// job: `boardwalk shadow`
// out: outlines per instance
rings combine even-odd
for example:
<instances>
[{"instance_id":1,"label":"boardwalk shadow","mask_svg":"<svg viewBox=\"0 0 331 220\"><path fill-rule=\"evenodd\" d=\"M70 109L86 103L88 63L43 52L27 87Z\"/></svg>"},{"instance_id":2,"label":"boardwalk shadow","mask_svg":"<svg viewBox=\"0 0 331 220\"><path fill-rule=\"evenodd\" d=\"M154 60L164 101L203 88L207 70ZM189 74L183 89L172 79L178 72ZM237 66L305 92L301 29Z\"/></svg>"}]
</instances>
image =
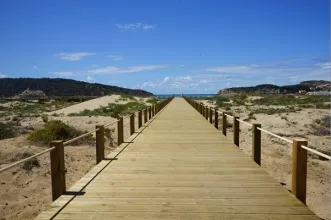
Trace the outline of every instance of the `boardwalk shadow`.
<instances>
[{"instance_id":1,"label":"boardwalk shadow","mask_svg":"<svg viewBox=\"0 0 331 220\"><path fill-rule=\"evenodd\" d=\"M79 192L75 191L77 192L73 191L66 191L66 192L62 194L64 195L70 195L77 196L81 196L85 194L85 192L83 192L77 191Z\"/></svg>"}]
</instances>

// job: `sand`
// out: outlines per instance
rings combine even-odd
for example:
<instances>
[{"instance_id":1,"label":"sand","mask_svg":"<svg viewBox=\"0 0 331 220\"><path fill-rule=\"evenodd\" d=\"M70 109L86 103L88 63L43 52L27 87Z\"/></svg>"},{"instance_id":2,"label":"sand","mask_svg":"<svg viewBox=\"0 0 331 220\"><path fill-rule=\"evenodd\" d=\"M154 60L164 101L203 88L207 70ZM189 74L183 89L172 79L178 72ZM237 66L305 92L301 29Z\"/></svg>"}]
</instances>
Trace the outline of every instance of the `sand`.
<instances>
[{"instance_id":1,"label":"sand","mask_svg":"<svg viewBox=\"0 0 331 220\"><path fill-rule=\"evenodd\" d=\"M119 95L112 95L110 96L106 96L99 98L94 99L87 101L58 110L57 111L49 112L48 115L58 114L61 115L67 115L71 113L78 113L86 109L89 110L93 110L98 108L103 107L108 105L108 103L114 103L123 104L128 102L126 101L121 101L119 100L121 96Z\"/></svg>"}]
</instances>

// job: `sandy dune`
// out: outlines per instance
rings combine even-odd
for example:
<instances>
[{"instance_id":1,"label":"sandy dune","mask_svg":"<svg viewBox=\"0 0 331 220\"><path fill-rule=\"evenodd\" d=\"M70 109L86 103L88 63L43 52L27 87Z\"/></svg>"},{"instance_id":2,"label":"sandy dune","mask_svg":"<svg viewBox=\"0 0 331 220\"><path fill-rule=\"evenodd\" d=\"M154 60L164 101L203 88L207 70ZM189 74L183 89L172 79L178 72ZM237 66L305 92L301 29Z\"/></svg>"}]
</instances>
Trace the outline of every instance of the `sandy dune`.
<instances>
[{"instance_id":1,"label":"sandy dune","mask_svg":"<svg viewBox=\"0 0 331 220\"><path fill-rule=\"evenodd\" d=\"M98 98L87 101L74 105L55 111L48 113L50 115L54 114L67 115L73 113L80 113L78 112L85 110L83 109L93 110L98 108L101 106L106 106L110 103L115 103L117 99L118 100L118 104L126 103L128 101L121 101L119 100L121 96L119 95L113 95L109 96L105 96L100 98Z\"/></svg>"}]
</instances>

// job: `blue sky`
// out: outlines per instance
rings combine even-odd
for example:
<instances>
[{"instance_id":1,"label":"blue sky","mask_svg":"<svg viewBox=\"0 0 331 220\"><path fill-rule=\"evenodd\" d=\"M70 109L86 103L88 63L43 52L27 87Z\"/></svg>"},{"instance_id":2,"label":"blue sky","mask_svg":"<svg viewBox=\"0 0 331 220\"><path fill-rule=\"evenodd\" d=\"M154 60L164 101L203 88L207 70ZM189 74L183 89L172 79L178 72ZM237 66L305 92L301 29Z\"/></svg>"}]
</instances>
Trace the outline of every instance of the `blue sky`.
<instances>
[{"instance_id":1,"label":"blue sky","mask_svg":"<svg viewBox=\"0 0 331 220\"><path fill-rule=\"evenodd\" d=\"M323 79L330 80L330 0L298 0L217 0L213 1L203 0L170 0L164 1L158 0L128 1L124 0L94 1L73 0L69 1L19 0L1 0L0 5L0 77L60 77L132 88L141 88L157 94L170 93L215 93L222 88L238 86L249 86L263 83L284 84L291 84L310 79Z\"/></svg>"}]
</instances>

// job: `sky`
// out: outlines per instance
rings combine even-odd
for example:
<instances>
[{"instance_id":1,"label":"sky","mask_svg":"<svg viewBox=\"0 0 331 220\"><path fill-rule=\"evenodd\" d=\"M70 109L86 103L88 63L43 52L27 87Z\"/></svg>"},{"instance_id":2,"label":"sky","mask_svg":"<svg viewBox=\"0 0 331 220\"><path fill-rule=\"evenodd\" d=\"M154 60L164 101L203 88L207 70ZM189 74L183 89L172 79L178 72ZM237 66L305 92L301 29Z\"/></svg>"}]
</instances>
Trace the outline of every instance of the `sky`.
<instances>
[{"instance_id":1,"label":"sky","mask_svg":"<svg viewBox=\"0 0 331 220\"><path fill-rule=\"evenodd\" d=\"M103 1L93 0L58 0L54 1L36 0L0 0L0 78L34 77L65 78L130 88L142 89L158 94L191 93L216 93L223 88L264 84L288 85L307 80L322 79L330 81L330 0L217 0L213 1L209 0L107 0Z\"/></svg>"}]
</instances>

